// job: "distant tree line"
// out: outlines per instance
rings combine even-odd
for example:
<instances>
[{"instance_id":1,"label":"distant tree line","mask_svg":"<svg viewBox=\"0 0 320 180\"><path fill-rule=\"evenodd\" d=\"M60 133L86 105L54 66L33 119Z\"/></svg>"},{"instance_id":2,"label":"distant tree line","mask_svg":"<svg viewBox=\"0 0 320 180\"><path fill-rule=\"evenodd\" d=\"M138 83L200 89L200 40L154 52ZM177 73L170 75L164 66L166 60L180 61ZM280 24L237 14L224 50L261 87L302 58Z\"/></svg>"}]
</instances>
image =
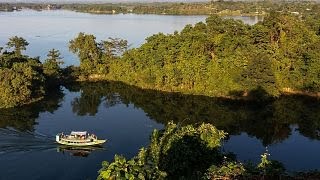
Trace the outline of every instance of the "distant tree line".
<instances>
[{"instance_id":1,"label":"distant tree line","mask_svg":"<svg viewBox=\"0 0 320 180\"><path fill-rule=\"evenodd\" d=\"M195 3L171 2L135 3L117 3L81 4L77 3L71 4L59 4L37 3L0 3L0 11L10 11L19 10L23 8L27 8L36 10L51 9L63 9L87 13L104 14L134 13L137 14L158 14L181 15L210 15L214 14L221 15L245 15L250 16L261 15L265 15L273 11L277 11L282 12L286 11L305 15L320 11L320 4L315 2L302 1L254 1L256 2L248 1L212 1L210 2L199 2Z\"/></svg>"}]
</instances>

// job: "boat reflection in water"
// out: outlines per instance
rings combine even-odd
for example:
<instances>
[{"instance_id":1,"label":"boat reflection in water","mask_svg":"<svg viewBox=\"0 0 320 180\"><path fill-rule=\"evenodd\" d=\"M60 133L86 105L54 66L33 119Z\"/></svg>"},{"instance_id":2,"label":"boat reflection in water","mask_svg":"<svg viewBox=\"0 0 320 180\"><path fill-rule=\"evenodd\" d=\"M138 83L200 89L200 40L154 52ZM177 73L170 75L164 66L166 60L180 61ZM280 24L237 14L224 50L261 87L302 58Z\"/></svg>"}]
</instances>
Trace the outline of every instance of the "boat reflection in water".
<instances>
[{"instance_id":1,"label":"boat reflection in water","mask_svg":"<svg viewBox=\"0 0 320 180\"><path fill-rule=\"evenodd\" d=\"M92 146L80 147L70 146L61 145L57 146L57 152L60 152L64 154L68 154L72 156L85 157L89 156L89 154L96 150L99 151L104 150L105 148L101 146Z\"/></svg>"}]
</instances>

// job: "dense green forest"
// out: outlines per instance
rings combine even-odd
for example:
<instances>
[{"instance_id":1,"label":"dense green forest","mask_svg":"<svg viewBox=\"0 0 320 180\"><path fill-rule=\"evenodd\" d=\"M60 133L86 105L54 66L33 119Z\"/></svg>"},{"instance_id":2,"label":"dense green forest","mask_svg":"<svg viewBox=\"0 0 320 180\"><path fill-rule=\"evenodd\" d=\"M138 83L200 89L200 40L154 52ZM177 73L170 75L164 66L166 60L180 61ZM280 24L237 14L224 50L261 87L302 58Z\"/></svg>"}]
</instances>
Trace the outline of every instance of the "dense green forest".
<instances>
[{"instance_id":1,"label":"dense green forest","mask_svg":"<svg viewBox=\"0 0 320 180\"><path fill-rule=\"evenodd\" d=\"M21 37L13 36L15 37L11 37L6 45L6 49L0 47L0 108L7 108L12 107L19 106L33 102L37 101L43 98L47 91L48 87L54 87L60 83L60 79L62 74L62 71L59 65L61 62L60 54L57 50L53 49L49 52L47 60L42 64L38 58L33 58L22 54L22 51L27 49L26 48L29 44L26 40Z\"/></svg>"},{"instance_id":2,"label":"dense green forest","mask_svg":"<svg viewBox=\"0 0 320 180\"><path fill-rule=\"evenodd\" d=\"M211 16L207 18L205 23L200 22L193 26L187 25L182 31L167 35L160 33L147 38L145 43L140 47L127 50L127 41L119 39L109 39L98 43L93 35L81 33L74 39L70 41L70 50L78 55L82 74L81 78L116 80L140 87L168 91L176 91L186 93L213 96L244 97L277 97L282 93L305 93L316 96L320 89L320 24L318 15L301 17L290 14L273 12L262 21L252 26L247 25L240 21L231 19L223 19L217 16Z\"/></svg>"},{"instance_id":3,"label":"dense green forest","mask_svg":"<svg viewBox=\"0 0 320 180\"><path fill-rule=\"evenodd\" d=\"M167 91L173 91L191 94L237 98L242 97L260 99L270 97L277 97L283 93L294 93L318 96L320 85L320 67L319 63L320 55L319 49L320 45L320 18L318 14L299 16L288 13L279 13L275 12L265 17L264 21L251 26L247 25L240 21L229 19L223 19L214 15L207 18L205 23L200 22L193 26L187 25L182 31L167 35L160 33L147 38L145 43L141 47L128 49L128 42L122 39L112 38L98 42L94 35L80 33L75 39L71 40L69 45L70 51L78 55L80 62L80 67L69 67L64 70L60 68L61 61L60 54L57 50L53 49L48 53L48 58L43 64L36 58L31 58L22 54L28 44L23 38L17 37L11 38L0 55L1 63L1 73L10 75L2 75L1 87L5 93L1 96L2 107L12 107L35 101L44 97L48 84L59 84L63 80L112 80L119 81L145 88Z\"/></svg>"}]
</instances>

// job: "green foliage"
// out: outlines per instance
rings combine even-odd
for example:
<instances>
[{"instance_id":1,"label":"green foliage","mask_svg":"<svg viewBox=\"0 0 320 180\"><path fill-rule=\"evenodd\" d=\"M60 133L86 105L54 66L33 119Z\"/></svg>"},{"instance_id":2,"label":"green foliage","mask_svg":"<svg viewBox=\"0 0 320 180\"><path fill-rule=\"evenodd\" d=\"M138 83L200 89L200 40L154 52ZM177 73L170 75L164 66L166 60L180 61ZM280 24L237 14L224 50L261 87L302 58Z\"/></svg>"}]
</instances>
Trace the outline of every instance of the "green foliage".
<instances>
[{"instance_id":1,"label":"green foliage","mask_svg":"<svg viewBox=\"0 0 320 180\"><path fill-rule=\"evenodd\" d=\"M271 164L271 161L268 160L268 156L270 156L270 154L266 153L265 153L261 155L261 161L258 165L257 167L264 170Z\"/></svg>"},{"instance_id":2,"label":"green foliage","mask_svg":"<svg viewBox=\"0 0 320 180\"><path fill-rule=\"evenodd\" d=\"M276 176L283 175L285 173L285 169L281 163L277 161L273 161L268 159L268 155L269 156L271 155L266 152L265 153L261 155L261 162L257 165L257 169L265 175L272 176Z\"/></svg>"},{"instance_id":3,"label":"green foliage","mask_svg":"<svg viewBox=\"0 0 320 180\"><path fill-rule=\"evenodd\" d=\"M43 98L49 85L51 86L58 83L57 80L62 76L62 71L59 66L62 62L60 56L60 54L57 50L53 49L49 51L48 58L43 65L38 58L31 58L27 56L21 54L21 51L26 49L28 42L24 39L20 37L15 36L11 38L7 44L8 47L14 47L14 51L10 52L6 51L0 54L0 108L7 108L19 106L37 101Z\"/></svg>"},{"instance_id":4,"label":"green foliage","mask_svg":"<svg viewBox=\"0 0 320 180\"><path fill-rule=\"evenodd\" d=\"M225 138L226 133L218 130L210 124L203 124L197 127L189 125L182 127L173 123L168 123L164 131L160 131L156 130L152 133L150 145L146 149L142 148L138 155L129 160L116 154L113 162L109 163L105 161L102 164L102 168L100 169L98 179L174 179L231 179L259 177L280 177L285 174L285 170L282 164L276 161L270 161L268 158L269 154L265 153L261 156L261 162L256 166L248 164L243 165L235 161L233 157L228 157L219 150L221 138Z\"/></svg>"},{"instance_id":5,"label":"green foliage","mask_svg":"<svg viewBox=\"0 0 320 180\"><path fill-rule=\"evenodd\" d=\"M47 56L48 57L43 64L43 71L45 75L49 77L49 78L53 80L61 78L62 74L62 70L60 66L62 64L63 64L62 58L60 56L60 52L57 50L54 49L50 50Z\"/></svg>"},{"instance_id":6,"label":"green foliage","mask_svg":"<svg viewBox=\"0 0 320 180\"><path fill-rule=\"evenodd\" d=\"M92 35L88 35L83 33L79 33L77 37L75 39L70 41L70 43L69 48L72 53L76 53L78 55L80 62L80 67L84 72L85 73L95 73L96 68L101 62L101 51L98 47L98 45L95 40L96 38Z\"/></svg>"},{"instance_id":7,"label":"green foliage","mask_svg":"<svg viewBox=\"0 0 320 180\"><path fill-rule=\"evenodd\" d=\"M128 47L127 41L117 38L110 38L107 40L99 42L101 43L96 42L96 38L92 35L81 33L79 33L77 37L69 42L69 48L71 52L77 54L79 58L80 62L80 68L84 76L85 75L104 74L108 73L109 64L119 58L122 54Z\"/></svg>"},{"instance_id":8,"label":"green foliage","mask_svg":"<svg viewBox=\"0 0 320 180\"><path fill-rule=\"evenodd\" d=\"M272 10L290 12L297 12L300 14L311 14L318 11L320 7L318 3L307 1L297 1L293 2L281 1L233 1L213 0L215 1L201 2L159 2L137 3L125 3L117 4L113 3L85 4L69 4L55 5L59 8L89 13L102 14L134 13L137 14L159 14L164 15L168 14L173 15L211 15L213 14L225 16L239 15L248 16L263 16L272 12ZM26 7L36 9L41 8L41 5L35 4L22 4ZM8 10L13 8L13 5L9 4L4 4ZM19 7L19 3L14 5ZM0 9L1 11L1 4Z\"/></svg>"},{"instance_id":9,"label":"green foliage","mask_svg":"<svg viewBox=\"0 0 320 180\"><path fill-rule=\"evenodd\" d=\"M30 45L29 44L24 38L16 36L12 37L11 37L8 42L7 45L10 48L14 48L14 53L18 56L20 56L22 50L26 50L26 46Z\"/></svg>"},{"instance_id":10,"label":"green foliage","mask_svg":"<svg viewBox=\"0 0 320 180\"><path fill-rule=\"evenodd\" d=\"M151 143L147 149L141 149L137 156L128 161L124 158L116 155L114 160L111 164L104 162L98 178L99 179L131 178L132 179L161 179L165 178L192 177L201 177L209 166L212 164L220 165L223 159L221 153L217 148L220 147L220 140L225 137L225 133L216 129L216 128L209 124L203 124L198 127L194 127L190 125L182 127L173 123L169 123L163 131L154 130L151 137Z\"/></svg>"},{"instance_id":11,"label":"green foliage","mask_svg":"<svg viewBox=\"0 0 320 180\"><path fill-rule=\"evenodd\" d=\"M65 69L64 67L62 71L62 75L64 78L63 82L75 83L76 80L80 77L81 77L82 73L80 67L76 66L67 66Z\"/></svg>"},{"instance_id":12,"label":"green foliage","mask_svg":"<svg viewBox=\"0 0 320 180\"><path fill-rule=\"evenodd\" d=\"M65 9L80 12L99 14L117 14L121 13L126 14L126 13L145 14L159 14L164 15L168 14L175 15L211 15L213 14L223 16L265 16L266 14L270 14L274 11L291 12L301 15L313 15L319 12L320 7L319 3L308 1L297 1L293 2L289 1L229 1L217 0L219 1L197 2L159 2L137 3L100 3L96 4L92 3L80 4L81 3L59 4L49 4L52 9ZM38 10L48 9L48 4L44 3L28 3L24 2L22 3L0 3L0 11L10 11L19 10L23 8ZM311 26L315 28L318 26Z\"/></svg>"},{"instance_id":13,"label":"green foliage","mask_svg":"<svg viewBox=\"0 0 320 180\"><path fill-rule=\"evenodd\" d=\"M33 101L43 97L45 91L43 85L45 80L44 77L38 69L39 67L33 65L27 62L17 63L13 64L12 68L0 68L0 93L1 91L0 100L0 108L5 108L17 106L27 103L29 103Z\"/></svg>"},{"instance_id":14,"label":"green foliage","mask_svg":"<svg viewBox=\"0 0 320 180\"><path fill-rule=\"evenodd\" d=\"M103 52L106 57L107 55L107 58L114 58L118 57L118 56L123 54L127 49L128 48L128 44L127 40L125 40L118 38L108 38L108 40L104 41L103 41L98 45L102 46L99 48L102 49Z\"/></svg>"},{"instance_id":15,"label":"green foliage","mask_svg":"<svg viewBox=\"0 0 320 180\"><path fill-rule=\"evenodd\" d=\"M267 100L271 97L279 97L281 93L317 93L320 89L320 54L318 50L320 46L320 38L315 30L308 28L310 21L305 21L291 14L272 12L264 21L251 26L247 25L240 21L229 19L223 19L215 15L208 17L205 23L200 22L193 26L187 25L182 31L167 35L160 33L147 38L145 44L138 48L127 50L127 40L109 38L108 40L98 43L93 35L87 35L81 32L74 40L70 41L70 50L79 56L81 73L91 79L103 79L119 81L145 88L155 89L167 91L175 91L192 94L212 96L245 97L260 100Z\"/></svg>"},{"instance_id":16,"label":"green foliage","mask_svg":"<svg viewBox=\"0 0 320 180\"><path fill-rule=\"evenodd\" d=\"M246 88L251 88L246 90L250 91L255 92L259 91L259 89L261 89L260 91L265 91L265 94L273 96L279 96L279 91L276 84L276 80L272 68L271 61L266 54L259 54L255 56L254 55L253 60L252 59L249 63L247 68L242 72L242 76L243 80L240 82L243 82L243 87ZM259 95L255 94L255 97L260 97L260 99L263 95L264 94Z\"/></svg>"},{"instance_id":17,"label":"green foliage","mask_svg":"<svg viewBox=\"0 0 320 180\"><path fill-rule=\"evenodd\" d=\"M102 164L102 169L104 169L105 170L100 170L100 174L98 178L96 179L124 179L133 180L138 179L142 180L146 179L144 174L142 173L143 171L141 164L137 163L134 159L127 161L123 156L115 155L114 160L115 161L110 164L106 161L105 160Z\"/></svg>"},{"instance_id":18,"label":"green foliage","mask_svg":"<svg viewBox=\"0 0 320 180\"><path fill-rule=\"evenodd\" d=\"M138 48L131 49L125 52L122 57L112 58L103 62L108 69L105 79L121 81L144 88L158 89L168 91L177 91L185 93L215 96L247 96L256 99L266 100L270 97L278 97L283 92L318 92L320 85L320 75L319 56L320 38L313 29L308 29L304 21L290 14L273 13L266 17L264 21L252 26L245 25L240 21L229 19L223 19L217 16L211 16L206 19L206 23L198 23L194 26L188 25L180 32L167 35L160 33L147 38L145 44ZM108 50L113 41L103 43L105 57L112 57L112 51Z\"/></svg>"},{"instance_id":19,"label":"green foliage","mask_svg":"<svg viewBox=\"0 0 320 180\"><path fill-rule=\"evenodd\" d=\"M216 148L220 146L221 139L225 137L225 133L216 129L216 128L209 124L203 124L196 128L190 125L182 127L176 126L175 124L169 123L163 136L159 140L156 144L160 149L155 153L151 153L151 157L158 157L159 161L159 168L167 173L170 177L174 178L183 177L196 177L199 172L203 172L212 164L218 164L222 161L222 157L219 152ZM152 141L154 139L155 133L153 133Z\"/></svg>"},{"instance_id":20,"label":"green foliage","mask_svg":"<svg viewBox=\"0 0 320 180\"><path fill-rule=\"evenodd\" d=\"M226 162L220 167L218 167L214 165L209 168L206 173L204 179L234 179L245 174L246 171L243 165L239 163L233 162Z\"/></svg>"}]
</instances>

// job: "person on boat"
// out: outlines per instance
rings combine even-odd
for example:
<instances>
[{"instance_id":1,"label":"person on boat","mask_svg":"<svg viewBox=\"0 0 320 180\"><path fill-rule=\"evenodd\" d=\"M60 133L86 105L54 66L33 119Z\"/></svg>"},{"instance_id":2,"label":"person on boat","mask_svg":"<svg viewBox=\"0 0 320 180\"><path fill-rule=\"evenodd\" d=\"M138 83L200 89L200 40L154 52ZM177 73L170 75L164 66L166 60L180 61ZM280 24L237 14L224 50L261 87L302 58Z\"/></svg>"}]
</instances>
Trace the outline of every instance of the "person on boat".
<instances>
[{"instance_id":1,"label":"person on boat","mask_svg":"<svg viewBox=\"0 0 320 180\"><path fill-rule=\"evenodd\" d=\"M97 139L96 135L92 134L92 137L95 139Z\"/></svg>"}]
</instances>

